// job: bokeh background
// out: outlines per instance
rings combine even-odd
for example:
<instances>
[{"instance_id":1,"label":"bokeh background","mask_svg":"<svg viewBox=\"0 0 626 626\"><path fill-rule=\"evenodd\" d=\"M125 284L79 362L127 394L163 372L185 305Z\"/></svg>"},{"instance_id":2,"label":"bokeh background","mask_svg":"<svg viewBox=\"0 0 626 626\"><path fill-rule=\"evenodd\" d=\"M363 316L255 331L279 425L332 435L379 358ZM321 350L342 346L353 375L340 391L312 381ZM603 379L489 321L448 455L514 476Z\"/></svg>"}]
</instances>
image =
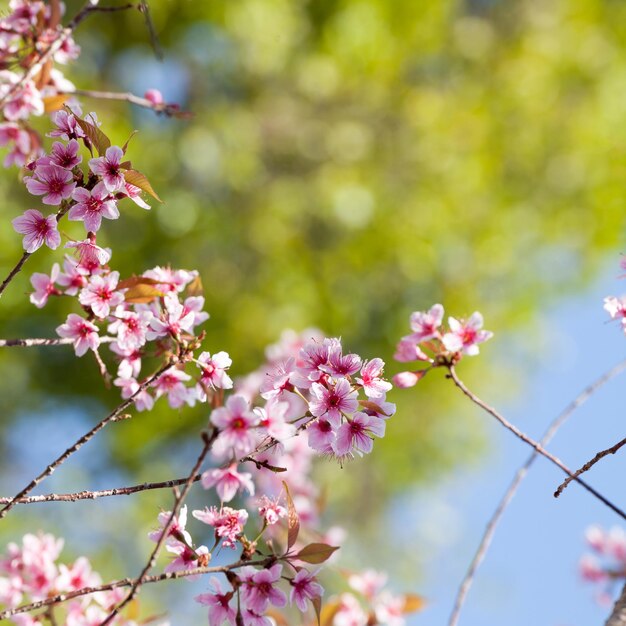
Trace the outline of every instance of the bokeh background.
<instances>
[{"instance_id":1,"label":"bokeh background","mask_svg":"<svg viewBox=\"0 0 626 626\"><path fill-rule=\"evenodd\" d=\"M254 370L283 329L316 326L364 356L382 355L392 375L394 343L406 331L409 313L442 301L450 313L465 317L478 308L497 337L479 357L462 363L462 374L486 399L504 404L523 420L525 403L542 383L545 393L533 407L535 435L552 413L579 390L571 374L576 333L587 339L602 329L603 312L589 314L576 294L596 295L599 276L613 280L623 242L626 189L626 4L615 0L419 0L151 0L150 8L164 59L156 59L142 16L134 11L92 17L76 33L84 53L67 74L78 87L138 93L153 87L194 114L191 120L166 119L125 104L84 100L85 110L95 110L114 143L121 144L137 128L130 150L134 167L146 173L164 201L149 212L128 206L122 220L104 223L102 240L113 248L113 262L125 275L164 264L200 270L211 319L206 325L208 349L229 351L235 375ZM340 469L323 461L319 479L328 481L328 523L340 523L351 532L341 563L348 566L389 569L396 590L428 591L444 616L464 563L432 589L433 571L460 550L466 564L482 521L472 522L476 502L484 502L478 520L486 517L500 491L470 490L467 481L487 481L506 444L436 374L412 391L393 393L399 411L371 457ZM63 349L0 352L1 488L9 494L118 402L117 390L105 390L94 364ZM152 413L113 426L67 464L44 490L98 488L183 475L197 449L197 433L207 419L205 408L172 411L161 401ZM24 508L9 516L0 530L2 543L41 527L67 537L66 555L92 554L105 576L119 577L137 569L151 547L144 538L160 507L169 506L169 493L111 502ZM71 308L66 301L55 302L40 312L27 302L30 272L47 271L60 254L42 251L2 298L0 322L5 337L49 336ZM13 171L6 171L0 183L0 265L4 275L20 254L20 242L8 222L32 203ZM190 594L179 587L141 593L155 612L172 606L174 624L198 624L203 610L180 600ZM451 508L441 505L434 519L428 494L439 487L474 496L455 514L459 531L452 539L445 531ZM576 352L592 377L614 363L606 352ZM557 575L576 580L575 561L583 546L569 543L561 549L571 557ZM501 592L483 594L482 607L501 609L513 625ZM563 341L562 317L579 320L571 341ZM591 345L619 349L619 330L611 328L611 338ZM579 537L585 527L573 511L566 519ZM413 530L400 541L389 520ZM426 610L414 624L442 623ZM531 505L516 511L518 521L534 514ZM592 605L591 591L580 592L580 605ZM64 223L67 234L78 237L80 225ZM518 458L502 469L504 485ZM480 612L466 623L488 624ZM69 0L68 16L81 5ZM536 487L550 493L553 481ZM532 623L559 624L556 617Z\"/></svg>"}]
</instances>

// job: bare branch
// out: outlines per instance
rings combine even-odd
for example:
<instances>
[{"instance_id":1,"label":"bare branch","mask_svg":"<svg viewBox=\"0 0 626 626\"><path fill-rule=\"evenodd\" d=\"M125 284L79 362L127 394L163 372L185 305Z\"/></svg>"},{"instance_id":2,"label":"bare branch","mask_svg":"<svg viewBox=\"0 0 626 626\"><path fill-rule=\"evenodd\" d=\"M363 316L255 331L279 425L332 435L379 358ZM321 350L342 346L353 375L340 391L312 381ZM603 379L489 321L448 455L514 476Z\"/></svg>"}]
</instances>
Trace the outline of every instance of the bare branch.
<instances>
[{"instance_id":1,"label":"bare branch","mask_svg":"<svg viewBox=\"0 0 626 626\"><path fill-rule=\"evenodd\" d=\"M554 497L559 497L572 480L574 480L583 473L590 469L603 458L610 454L614 454L626 444L626 437L619 442L607 449L603 450L598 453L589 461L576 471L573 476L568 476L565 481L564 480L554 493Z\"/></svg>"},{"instance_id":2,"label":"bare branch","mask_svg":"<svg viewBox=\"0 0 626 626\"><path fill-rule=\"evenodd\" d=\"M626 520L626 513L591 486L580 478L574 476L574 472L567 467L560 459L549 452L537 442L521 431L493 408L484 402L469 390L458 377L453 366L449 366L449 376L457 387L473 402L492 416L511 432L525 443L535 449L536 452L549 460L563 471L566 475L571 477L590 493L621 517Z\"/></svg>"},{"instance_id":3,"label":"bare branch","mask_svg":"<svg viewBox=\"0 0 626 626\"><path fill-rule=\"evenodd\" d=\"M130 92L115 92L78 89L70 92L61 92L70 95L74 95L101 100L107 100L127 102L131 104L152 110L170 117L186 117L190 115L189 113L181 112L178 106L168 103L156 104L146 98L138 96Z\"/></svg>"},{"instance_id":4,"label":"bare branch","mask_svg":"<svg viewBox=\"0 0 626 626\"><path fill-rule=\"evenodd\" d=\"M140 393L162 374L174 365L169 361L147 379L141 383L135 392L89 431L81 437L70 447L54 461L47 466L44 470L23 489L10 500L0 511L0 519L4 518L18 501L29 493L47 477L51 475L57 468L108 424L117 421L126 409L131 405L138 394Z\"/></svg>"},{"instance_id":5,"label":"bare branch","mask_svg":"<svg viewBox=\"0 0 626 626\"><path fill-rule=\"evenodd\" d=\"M535 449L524 463L518 470L487 524L479 545L457 592L454 606L447 626L456 626L463 606L472 584L477 570L483 561L490 546L497 526L501 518L535 460L540 455ZM576 409L586 402L599 388L626 369L626 359L612 368L583 390L551 423L540 441L540 445L544 447L550 442L560 427L566 422Z\"/></svg>"},{"instance_id":6,"label":"bare branch","mask_svg":"<svg viewBox=\"0 0 626 626\"><path fill-rule=\"evenodd\" d=\"M168 536L169 532L194 481L219 432L217 429L213 429L212 434L203 433L204 444L203 448L194 465L189 475L181 492L176 496L174 505L168 520L164 527L162 532L150 557L139 576L133 583L129 592L122 602L114 608L99 626L105 626L111 622L128 603L130 603L139 591L147 576L149 571L155 566L158 555Z\"/></svg>"},{"instance_id":7,"label":"bare branch","mask_svg":"<svg viewBox=\"0 0 626 626\"><path fill-rule=\"evenodd\" d=\"M29 347L52 346L61 346L72 345L75 341L71 338L29 338L25 339L0 339L0 348L5 347ZM115 337L105 336L100 338L100 343L110 343L118 339Z\"/></svg>"}]
</instances>

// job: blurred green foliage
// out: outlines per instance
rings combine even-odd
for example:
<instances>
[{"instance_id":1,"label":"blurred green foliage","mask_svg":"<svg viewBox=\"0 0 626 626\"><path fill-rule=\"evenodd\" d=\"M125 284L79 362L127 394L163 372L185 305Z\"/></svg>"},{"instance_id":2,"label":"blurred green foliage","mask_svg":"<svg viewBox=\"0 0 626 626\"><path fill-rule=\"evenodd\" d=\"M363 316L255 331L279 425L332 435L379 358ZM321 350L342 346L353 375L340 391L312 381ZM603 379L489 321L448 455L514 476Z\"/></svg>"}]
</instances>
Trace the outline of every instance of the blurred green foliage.
<instances>
[{"instance_id":1,"label":"blurred green foliage","mask_svg":"<svg viewBox=\"0 0 626 626\"><path fill-rule=\"evenodd\" d=\"M521 324L528 324L536 308L590 279L602 255L623 243L625 189L626 3L602 0L440 1L376 0L151 0L152 17L166 58L156 61L142 16L136 11L92 16L76 34L84 54L68 73L80 88L142 91L155 86L195 115L191 121L167 120L119 103L85 101L85 110L96 110L113 142L121 145L136 127L129 154L136 168L147 174L165 203L146 213L128 202L121 220L104 224L102 240L113 248L113 265L127 275L166 263L201 271L211 320L206 324L208 349L229 351L237 375L258 367L266 344L276 341L282 329L317 326L365 356L383 355L390 375L402 368L392 364L393 344L407 329L408 314L440 300L452 314L465 315L481 309L498 342ZM393 490L434 476L480 449L480 429L435 376L412 392L393 392L400 409L370 459L347 466L342 475L354 478L332 494L338 503L359 487L362 497L349 500L355 516L361 515L378 489ZM76 360L69 349L1 352L3 429L25 410L45 410L39 419L53 422L63 406L84 406L91 424L119 402L117 390L105 390L91 359ZM156 411L110 428L111 461L142 478L168 477L168 459L175 459L208 418L205 408L172 412L161 400ZM40 251L1 300L2 336L51 336L72 305L64 300L38 312L26 300L31 271L46 271L61 254ZM36 203L8 171L0 189L0 262L3 276L20 254L20 241L8 221ZM514 390L515 366L495 367L487 346L479 362L462 364L484 386ZM64 223L67 234L79 237L81 225ZM5 443L4 458L15 459L16 452ZM68 16L81 5L70 1Z\"/></svg>"}]
</instances>

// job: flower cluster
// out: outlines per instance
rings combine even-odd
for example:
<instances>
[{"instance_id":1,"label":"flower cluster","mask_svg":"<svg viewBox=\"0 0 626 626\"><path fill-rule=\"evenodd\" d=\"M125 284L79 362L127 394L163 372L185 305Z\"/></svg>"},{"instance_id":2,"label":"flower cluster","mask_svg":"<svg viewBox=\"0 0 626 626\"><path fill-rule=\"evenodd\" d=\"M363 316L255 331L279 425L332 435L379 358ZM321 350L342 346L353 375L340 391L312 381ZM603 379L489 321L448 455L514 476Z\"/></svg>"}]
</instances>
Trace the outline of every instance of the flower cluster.
<instances>
[{"instance_id":1,"label":"flower cluster","mask_svg":"<svg viewBox=\"0 0 626 626\"><path fill-rule=\"evenodd\" d=\"M63 547L63 540L56 538L49 534L25 534L20 545L11 542L7 548L7 553L0 558L0 602L7 607L13 608L24 602L36 602L58 594L69 593L87 587L100 585L102 581L98 573L93 571L89 560L85 557L80 557L71 564L58 563L58 559ZM61 608L55 608L54 616L58 621L52 623L62 623L68 626L82 626L99 624L106 618L110 611L125 596L122 588L75 598ZM49 621L43 614L38 617L27 614L17 614L9 620L19 626L42 626ZM116 626L137 626L137 622L118 616L113 622ZM167 625L161 621L161 626Z\"/></svg>"},{"instance_id":2,"label":"flower cluster","mask_svg":"<svg viewBox=\"0 0 626 626\"><path fill-rule=\"evenodd\" d=\"M69 32L63 30L60 23L62 3L57 3L56 8L39 0L11 0L9 4L10 13L0 20L0 72L0 97L2 101L2 115L4 119L0 124L0 146L9 147L9 152L4 161L5 168L12 165L23 166L40 152L41 140L28 123L30 116L40 116L52 107L59 98L66 99L62 94L71 94L76 88L53 63L64 65L78 57L80 49ZM27 79L9 68L27 67L38 54L42 54L52 45L56 47L49 60L38 73Z\"/></svg>"},{"instance_id":3,"label":"flower cluster","mask_svg":"<svg viewBox=\"0 0 626 626\"><path fill-rule=\"evenodd\" d=\"M419 361L430 365L425 369L402 372L394 376L394 382L398 387L405 388L414 386L432 367L455 364L465 355L471 356L479 354L479 345L492 337L494 333L482 329L483 319L479 312L475 312L466 320L448 317L448 329L442 328L444 313L442 304L435 304L427 312L413 312L410 317L411 334L403 337L398 344L394 358L400 362Z\"/></svg>"},{"instance_id":4,"label":"flower cluster","mask_svg":"<svg viewBox=\"0 0 626 626\"><path fill-rule=\"evenodd\" d=\"M626 533L621 527L614 527L607 531L595 525L589 527L585 534L586 543L592 550L592 554L585 554L581 559L579 565L580 574L586 581L596 583L608 583L617 579L626 579Z\"/></svg>"}]
</instances>

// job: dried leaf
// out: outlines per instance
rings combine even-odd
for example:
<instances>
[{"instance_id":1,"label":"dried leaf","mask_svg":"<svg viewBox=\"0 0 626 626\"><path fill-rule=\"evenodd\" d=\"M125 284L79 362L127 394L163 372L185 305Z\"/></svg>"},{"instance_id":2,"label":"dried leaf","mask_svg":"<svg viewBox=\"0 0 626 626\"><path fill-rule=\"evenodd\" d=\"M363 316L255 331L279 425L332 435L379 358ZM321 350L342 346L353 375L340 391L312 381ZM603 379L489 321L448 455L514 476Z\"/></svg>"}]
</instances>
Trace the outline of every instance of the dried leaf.
<instances>
[{"instance_id":1,"label":"dried leaf","mask_svg":"<svg viewBox=\"0 0 626 626\"><path fill-rule=\"evenodd\" d=\"M138 276L134 275L124 280L118 282L117 289L127 289L141 284L148 285L152 285L161 284L155 279L143 276Z\"/></svg>"},{"instance_id":2,"label":"dried leaf","mask_svg":"<svg viewBox=\"0 0 626 626\"><path fill-rule=\"evenodd\" d=\"M128 289L125 294L125 301L129 303L138 304L147 304L158 298L164 296L163 292L150 285L143 284L139 284Z\"/></svg>"},{"instance_id":3,"label":"dried leaf","mask_svg":"<svg viewBox=\"0 0 626 626\"><path fill-rule=\"evenodd\" d=\"M337 547L322 543L311 543L300 550L295 556L299 560L312 564L319 564L324 562L339 548Z\"/></svg>"},{"instance_id":4,"label":"dried leaf","mask_svg":"<svg viewBox=\"0 0 626 626\"><path fill-rule=\"evenodd\" d=\"M42 98L44 105L44 111L47 113L53 112L61 109L65 103L70 99L71 95L69 94L59 94L61 95L47 96Z\"/></svg>"},{"instance_id":5,"label":"dried leaf","mask_svg":"<svg viewBox=\"0 0 626 626\"><path fill-rule=\"evenodd\" d=\"M126 141L122 147L122 150L124 154L125 154L129 144L131 140L139 131L137 130L133 130L129 137ZM124 163L128 163L127 169L130 169L130 162L126 162ZM126 164L122 164L123 167Z\"/></svg>"},{"instance_id":6,"label":"dried leaf","mask_svg":"<svg viewBox=\"0 0 626 626\"><path fill-rule=\"evenodd\" d=\"M409 594L404 594L404 600L403 613L410 613L418 611L424 608L426 602L424 598L416 594Z\"/></svg>"},{"instance_id":7,"label":"dried leaf","mask_svg":"<svg viewBox=\"0 0 626 626\"><path fill-rule=\"evenodd\" d=\"M321 622L322 598L319 596L315 596L317 597L312 598L311 601L314 608L316 614L317 622L318 626L321 626Z\"/></svg>"},{"instance_id":8,"label":"dried leaf","mask_svg":"<svg viewBox=\"0 0 626 626\"><path fill-rule=\"evenodd\" d=\"M144 191L153 197L158 201L162 203L163 202L154 190L150 183L145 175L133 169L129 169L124 172L124 175L126 182Z\"/></svg>"},{"instance_id":9,"label":"dried leaf","mask_svg":"<svg viewBox=\"0 0 626 626\"><path fill-rule=\"evenodd\" d=\"M359 400L359 404L366 409L376 413L384 415L390 417L392 414L385 413L379 405L372 401L368 400Z\"/></svg>"},{"instance_id":10,"label":"dried leaf","mask_svg":"<svg viewBox=\"0 0 626 626\"><path fill-rule=\"evenodd\" d=\"M300 526L299 517L295 508L287 483L283 480L283 485L285 490L288 507L288 532L287 551L289 551L296 541L298 537Z\"/></svg>"},{"instance_id":11,"label":"dried leaf","mask_svg":"<svg viewBox=\"0 0 626 626\"><path fill-rule=\"evenodd\" d=\"M101 156L105 154L107 148L111 146L111 141L103 131L99 127L76 116L76 121L87 137L97 150L99 155Z\"/></svg>"},{"instance_id":12,"label":"dried leaf","mask_svg":"<svg viewBox=\"0 0 626 626\"><path fill-rule=\"evenodd\" d=\"M203 287L202 281L199 275L188 284L186 291L188 295L193 297L202 296L204 292Z\"/></svg>"}]
</instances>

